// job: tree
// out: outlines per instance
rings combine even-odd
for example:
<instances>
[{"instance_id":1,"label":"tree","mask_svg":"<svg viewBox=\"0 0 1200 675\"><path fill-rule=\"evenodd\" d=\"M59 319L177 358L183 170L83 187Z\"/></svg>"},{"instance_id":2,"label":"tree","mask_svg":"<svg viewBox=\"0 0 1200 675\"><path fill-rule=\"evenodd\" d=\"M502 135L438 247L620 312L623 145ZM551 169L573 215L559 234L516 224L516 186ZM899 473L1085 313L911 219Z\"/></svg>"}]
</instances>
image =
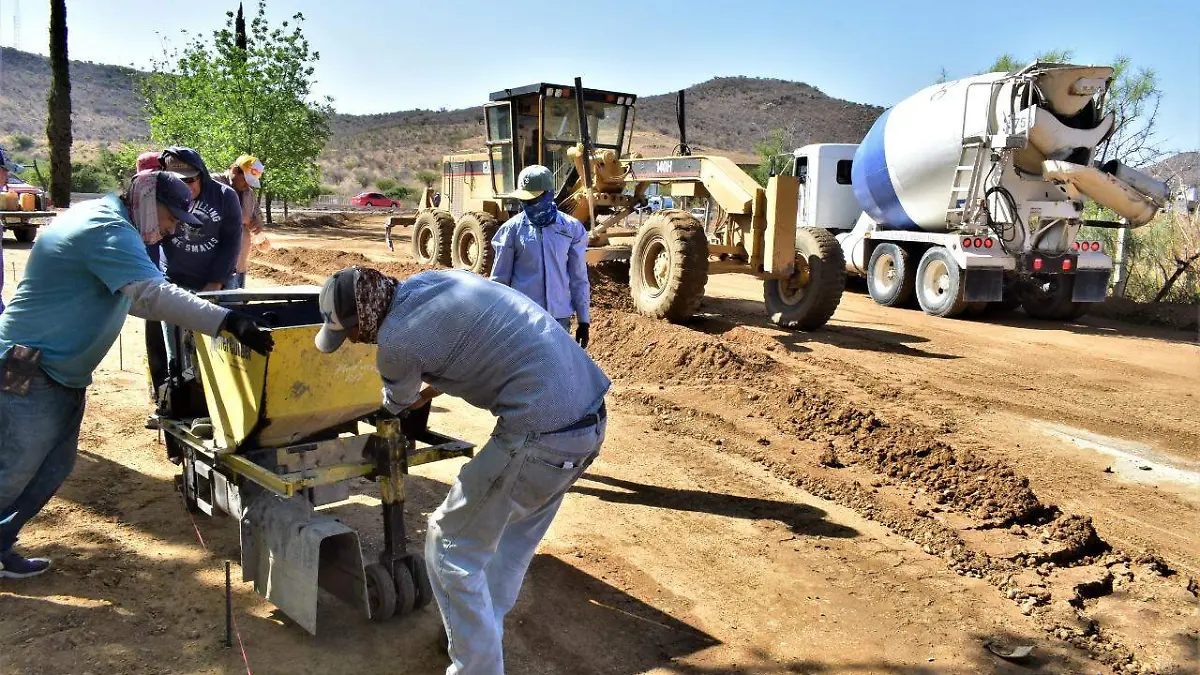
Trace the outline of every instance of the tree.
<instances>
[{"instance_id":1,"label":"tree","mask_svg":"<svg viewBox=\"0 0 1200 675\"><path fill-rule=\"evenodd\" d=\"M50 60L52 80L48 103L47 135L50 146L51 180L51 199L57 207L69 207L72 179L72 168L70 156L72 138L70 84L67 29L65 0L51 0L50 35Z\"/></svg>"},{"instance_id":2,"label":"tree","mask_svg":"<svg viewBox=\"0 0 1200 675\"><path fill-rule=\"evenodd\" d=\"M152 138L161 145L182 144L198 150L212 170L228 167L237 156L245 153L257 156L266 168L262 181L269 223L272 199L303 200L319 193L318 171L315 161L330 136L328 121L332 113L331 98L315 100L312 93L314 67L320 53L312 50L302 32L303 14L297 13L276 27L267 21L265 1L260 0L247 34L232 11L228 12L225 28L214 31L209 41L195 36L182 50L166 54L144 81Z\"/></svg>"},{"instance_id":3,"label":"tree","mask_svg":"<svg viewBox=\"0 0 1200 675\"><path fill-rule=\"evenodd\" d=\"M420 182L427 188L432 188L435 183L440 181L441 177L439 173L435 171L424 169L426 170L421 170L416 173L416 179Z\"/></svg>"},{"instance_id":4,"label":"tree","mask_svg":"<svg viewBox=\"0 0 1200 675\"><path fill-rule=\"evenodd\" d=\"M769 177L773 174L778 174L784 167L779 164L780 155L788 154L787 133L782 129L773 129L767 138L754 144L754 151L759 157L759 164L752 174L756 181L765 186Z\"/></svg>"},{"instance_id":5,"label":"tree","mask_svg":"<svg viewBox=\"0 0 1200 675\"><path fill-rule=\"evenodd\" d=\"M1028 64L1021 61L1009 53L1000 54L990 67L982 73L997 72L1016 72ZM1070 50L1049 50L1035 55L1034 61L1053 63L1068 63L1074 53Z\"/></svg>"},{"instance_id":6,"label":"tree","mask_svg":"<svg viewBox=\"0 0 1200 675\"><path fill-rule=\"evenodd\" d=\"M1130 57L1120 56L1115 61L1113 79L1105 100L1104 113L1116 116L1114 129L1096 159L1102 162L1113 158L1132 166L1142 166L1151 162L1162 153L1155 140L1158 107L1161 101L1161 91L1158 87L1157 73L1152 69L1144 68L1133 69Z\"/></svg>"}]
</instances>

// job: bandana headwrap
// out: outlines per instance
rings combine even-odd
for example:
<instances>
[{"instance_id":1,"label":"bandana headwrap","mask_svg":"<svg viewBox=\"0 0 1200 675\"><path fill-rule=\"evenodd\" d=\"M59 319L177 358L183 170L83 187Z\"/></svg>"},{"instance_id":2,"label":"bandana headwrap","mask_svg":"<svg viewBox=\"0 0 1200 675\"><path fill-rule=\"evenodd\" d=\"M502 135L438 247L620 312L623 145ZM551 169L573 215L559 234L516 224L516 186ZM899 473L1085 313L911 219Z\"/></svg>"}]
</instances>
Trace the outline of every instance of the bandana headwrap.
<instances>
[{"instance_id":1,"label":"bandana headwrap","mask_svg":"<svg viewBox=\"0 0 1200 675\"><path fill-rule=\"evenodd\" d=\"M136 174L133 179L128 193L129 197L129 209L133 223L140 233L143 241L147 246L154 245L162 239L162 233L159 227L156 192L157 178L157 171L143 171Z\"/></svg>"},{"instance_id":2,"label":"bandana headwrap","mask_svg":"<svg viewBox=\"0 0 1200 675\"><path fill-rule=\"evenodd\" d=\"M359 332L357 340L364 343L376 343L381 323L391 306L399 283L397 279L387 276L376 270L369 268L359 268L354 290L358 317L358 326Z\"/></svg>"},{"instance_id":3,"label":"bandana headwrap","mask_svg":"<svg viewBox=\"0 0 1200 675\"><path fill-rule=\"evenodd\" d=\"M554 201L554 196L550 191L546 191L534 200L523 202L523 209L525 215L533 226L539 229L547 227L556 221L558 211Z\"/></svg>"}]
</instances>

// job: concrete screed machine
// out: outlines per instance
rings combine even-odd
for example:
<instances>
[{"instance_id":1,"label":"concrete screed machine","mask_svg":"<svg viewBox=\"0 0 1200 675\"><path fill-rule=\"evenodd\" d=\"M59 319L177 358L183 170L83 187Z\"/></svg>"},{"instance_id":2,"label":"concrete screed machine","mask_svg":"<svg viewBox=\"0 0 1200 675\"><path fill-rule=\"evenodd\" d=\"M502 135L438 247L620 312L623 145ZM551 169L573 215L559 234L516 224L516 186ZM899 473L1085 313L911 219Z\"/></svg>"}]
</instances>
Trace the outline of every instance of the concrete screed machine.
<instances>
[{"instance_id":1,"label":"concrete screed machine","mask_svg":"<svg viewBox=\"0 0 1200 675\"><path fill-rule=\"evenodd\" d=\"M487 150L444 156L440 191L425 190L412 229L412 253L419 262L470 269L486 276L494 261L490 242L502 222L521 209L518 201L510 196L521 168L541 163L554 173L558 209L579 219L590 231L588 263L626 259L630 264L630 286L634 304L641 314L677 322L690 318L699 307L710 273L743 272L763 279L766 308L771 319L780 326L809 330L825 325L839 303L845 284L844 259L833 234L821 228L796 229L799 181L791 175L772 177L765 189L729 158L688 154L682 113L680 155L650 158L627 155L633 132L636 95L583 88L578 77L573 87L542 83L493 93L484 108ZM724 215L721 226L707 228L686 210L660 210L635 229L623 226L628 216L645 203L652 184L677 197L712 201ZM385 236L392 247L390 228Z\"/></svg>"},{"instance_id":2,"label":"concrete screed machine","mask_svg":"<svg viewBox=\"0 0 1200 675\"><path fill-rule=\"evenodd\" d=\"M215 516L229 514L239 522L243 579L305 630L316 633L319 588L376 621L402 615L428 605L434 598L423 558L407 550L404 524L405 476L411 466L473 454L473 445L429 430L430 406L397 419L381 408L382 382L376 366L375 345L348 343L332 354L319 354L313 341L322 321L317 303L319 287L302 286L204 293L200 296L251 315L270 327L275 346L265 357L228 338L186 333L179 342L183 374L169 389L165 414L160 417L168 458L182 467L176 482L190 511ZM383 528L383 545L376 562L365 562L358 532L336 516L357 482L366 479L378 482L378 502L359 494L356 500L380 504Z\"/></svg>"},{"instance_id":3,"label":"concrete screed machine","mask_svg":"<svg viewBox=\"0 0 1200 675\"><path fill-rule=\"evenodd\" d=\"M998 72L929 86L884 112L859 144L814 144L796 150L781 170L801 180L799 226L836 230L849 272L866 276L870 297L885 307L905 303L914 295L924 312L942 317L977 312L990 306L1023 307L1030 317L1053 320L1078 319L1092 304L1104 301L1113 261L1096 242L1078 240L1082 225L1116 228L1136 227L1149 222L1167 201L1167 185L1116 161L1097 162L1098 150L1114 131L1115 116L1102 114L1113 75L1112 67L1034 63L1014 73ZM1117 221L1085 220L1085 197L1111 210Z\"/></svg>"}]
</instances>

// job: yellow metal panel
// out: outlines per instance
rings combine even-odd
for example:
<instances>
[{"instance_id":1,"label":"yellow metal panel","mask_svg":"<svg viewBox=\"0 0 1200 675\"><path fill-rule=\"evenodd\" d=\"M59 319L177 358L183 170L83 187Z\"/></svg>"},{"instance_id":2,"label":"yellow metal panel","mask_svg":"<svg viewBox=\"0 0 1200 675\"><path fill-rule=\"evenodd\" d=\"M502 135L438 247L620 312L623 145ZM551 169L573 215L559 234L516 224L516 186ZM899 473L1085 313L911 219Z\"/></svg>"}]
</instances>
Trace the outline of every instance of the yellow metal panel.
<instances>
[{"instance_id":1,"label":"yellow metal panel","mask_svg":"<svg viewBox=\"0 0 1200 675\"><path fill-rule=\"evenodd\" d=\"M776 176L769 178L766 190L767 222L767 230L765 238L766 249L764 259L765 272L790 275L794 265L795 258L796 222L798 203L799 183L797 178L792 176Z\"/></svg>"},{"instance_id":2,"label":"yellow metal panel","mask_svg":"<svg viewBox=\"0 0 1200 675\"><path fill-rule=\"evenodd\" d=\"M684 183L676 183L670 184L670 193L672 196L685 197L692 197L696 196L696 184L691 182Z\"/></svg>"},{"instance_id":3,"label":"yellow metal panel","mask_svg":"<svg viewBox=\"0 0 1200 675\"><path fill-rule=\"evenodd\" d=\"M731 214L752 214L755 196L762 189L755 180L728 158L720 157L702 157L701 172L701 182L721 207Z\"/></svg>"},{"instance_id":4,"label":"yellow metal panel","mask_svg":"<svg viewBox=\"0 0 1200 675\"><path fill-rule=\"evenodd\" d=\"M378 408L381 403L381 381L376 365L376 346L348 342L333 354L323 354L316 350L314 338L319 326L311 325L272 329L275 346L269 357L262 356L225 337L197 339L197 353L217 446L226 451L234 450L257 429L257 444L266 447L283 445L362 416Z\"/></svg>"}]
</instances>

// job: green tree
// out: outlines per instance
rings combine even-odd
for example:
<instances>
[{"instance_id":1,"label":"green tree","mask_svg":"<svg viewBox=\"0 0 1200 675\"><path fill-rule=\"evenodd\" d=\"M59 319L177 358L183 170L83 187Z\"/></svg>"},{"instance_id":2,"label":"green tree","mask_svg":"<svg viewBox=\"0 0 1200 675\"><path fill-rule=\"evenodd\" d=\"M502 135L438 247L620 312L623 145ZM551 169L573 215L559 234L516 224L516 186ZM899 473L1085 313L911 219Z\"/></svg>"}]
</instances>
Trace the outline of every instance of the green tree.
<instances>
[{"instance_id":1,"label":"green tree","mask_svg":"<svg viewBox=\"0 0 1200 675\"><path fill-rule=\"evenodd\" d=\"M1096 159L1102 162L1113 158L1132 166L1142 166L1152 161L1161 154L1155 138L1158 109L1161 101L1162 93L1158 86L1157 72L1149 68L1134 68L1129 57L1119 56L1113 63L1114 71L1112 82L1105 100L1104 113L1115 115L1115 128Z\"/></svg>"},{"instance_id":2,"label":"green tree","mask_svg":"<svg viewBox=\"0 0 1200 675\"><path fill-rule=\"evenodd\" d=\"M754 144L754 150L759 158L759 163L752 174L756 181L765 186L770 175L784 169L781 163L781 155L789 154L788 149L787 135L783 129L773 129L767 138Z\"/></svg>"},{"instance_id":3,"label":"green tree","mask_svg":"<svg viewBox=\"0 0 1200 675\"><path fill-rule=\"evenodd\" d=\"M308 199L320 192L319 175L315 161L330 136L331 98L316 99L312 93L314 65L320 53L312 50L302 31L304 16L300 13L274 27L267 19L265 1L260 0L248 34L239 35L237 16L228 11L225 28L214 31L209 40L194 36L182 50L166 54L144 81L152 137L159 145L182 144L198 150L213 171L229 166L239 154L255 154L267 167L262 180L269 222L273 197L292 201Z\"/></svg>"},{"instance_id":4,"label":"green tree","mask_svg":"<svg viewBox=\"0 0 1200 675\"><path fill-rule=\"evenodd\" d=\"M1028 64L1009 53L1000 54L990 67L983 73L994 72L1016 72ZM1068 63L1074 54L1071 50L1048 50L1035 55L1034 61L1053 63Z\"/></svg>"},{"instance_id":5,"label":"green tree","mask_svg":"<svg viewBox=\"0 0 1200 675\"><path fill-rule=\"evenodd\" d=\"M136 168L137 157L144 149L136 145L127 143L117 147L115 151L108 146L100 146L95 164L101 171L115 180L118 184L122 184L130 179Z\"/></svg>"},{"instance_id":6,"label":"green tree","mask_svg":"<svg viewBox=\"0 0 1200 675\"><path fill-rule=\"evenodd\" d=\"M426 169L416 172L416 179L420 182L427 188L432 188L434 184L441 180L441 176L438 172Z\"/></svg>"},{"instance_id":7,"label":"green tree","mask_svg":"<svg viewBox=\"0 0 1200 675\"><path fill-rule=\"evenodd\" d=\"M24 134L15 134L9 137L9 145L16 151L24 152L32 148L35 142L33 138Z\"/></svg>"},{"instance_id":8,"label":"green tree","mask_svg":"<svg viewBox=\"0 0 1200 675\"><path fill-rule=\"evenodd\" d=\"M72 181L72 166L70 156L72 139L70 82L66 12L65 0L51 0L50 35L49 49L52 81L48 101L47 135L50 146L51 199L57 207L69 207Z\"/></svg>"},{"instance_id":9,"label":"green tree","mask_svg":"<svg viewBox=\"0 0 1200 675\"><path fill-rule=\"evenodd\" d=\"M381 192L386 193L397 188L397 183L395 180L388 178L380 178L375 181L376 188Z\"/></svg>"}]
</instances>

